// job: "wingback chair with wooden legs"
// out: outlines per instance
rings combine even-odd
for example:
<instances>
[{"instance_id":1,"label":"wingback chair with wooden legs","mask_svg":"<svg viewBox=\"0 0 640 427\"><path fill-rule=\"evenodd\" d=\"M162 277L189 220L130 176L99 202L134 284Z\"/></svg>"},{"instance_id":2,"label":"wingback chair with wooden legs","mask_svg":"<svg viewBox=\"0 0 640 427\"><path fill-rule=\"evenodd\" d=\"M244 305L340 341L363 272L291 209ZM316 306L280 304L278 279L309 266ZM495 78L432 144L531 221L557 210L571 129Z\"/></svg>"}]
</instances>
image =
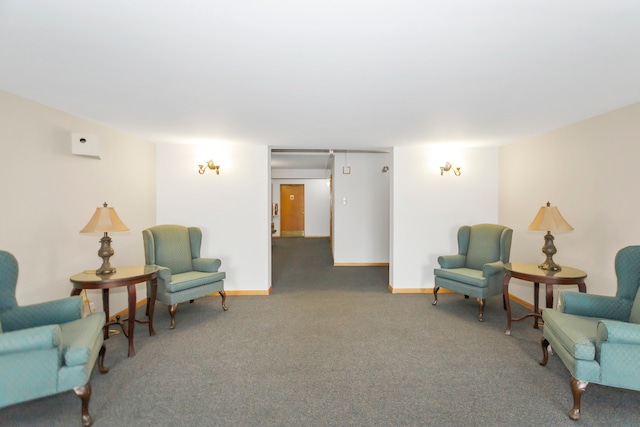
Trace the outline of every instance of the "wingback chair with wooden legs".
<instances>
[{"instance_id":1,"label":"wingback chair with wooden legs","mask_svg":"<svg viewBox=\"0 0 640 427\"><path fill-rule=\"evenodd\" d=\"M93 313L82 318L82 298L78 296L26 306L18 306L15 294L18 276L18 262L13 255L5 251L0 251L0 408L50 395L72 390L82 399L82 424L89 427L93 422L88 410L91 393L90 378L97 359L100 373L109 372L104 366L105 347L103 340L103 328L106 320L104 312Z\"/></svg>"},{"instance_id":2,"label":"wingback chair with wooden legs","mask_svg":"<svg viewBox=\"0 0 640 427\"><path fill-rule=\"evenodd\" d=\"M442 287L477 299L479 311L478 320L482 322L486 298L501 294L503 289L504 264L509 262L513 229L501 225L493 224L476 224L478 225L460 227L457 234L458 246L458 254L437 257L441 268L434 269L435 285L433 290L434 300L432 304L436 305L438 301L437 291Z\"/></svg>"},{"instance_id":3,"label":"wingback chair with wooden legs","mask_svg":"<svg viewBox=\"0 0 640 427\"><path fill-rule=\"evenodd\" d=\"M168 224L155 226L142 231L146 264L163 267L158 274L157 300L168 305L168 309L170 316L170 329L175 329L175 315L178 304L188 301L192 302L196 299L215 293L219 294L222 298L222 309L227 311L224 287L225 272L218 271L222 260L215 258L201 258L200 254L202 238L202 232L200 228ZM147 283L147 295L150 295L150 285ZM149 300L147 300L147 313L149 308Z\"/></svg>"},{"instance_id":4,"label":"wingback chair with wooden legs","mask_svg":"<svg viewBox=\"0 0 640 427\"><path fill-rule=\"evenodd\" d=\"M572 420L579 420L581 408L581 397L589 383L640 391L640 246L629 246L620 250L615 257L615 270L617 278L617 290L615 296L606 296L564 291L559 294L558 309L543 309L542 314L544 325L542 342L543 360L539 363L544 366L548 363L549 344L571 374L570 384L573 396L573 408L567 413Z\"/></svg>"}]
</instances>

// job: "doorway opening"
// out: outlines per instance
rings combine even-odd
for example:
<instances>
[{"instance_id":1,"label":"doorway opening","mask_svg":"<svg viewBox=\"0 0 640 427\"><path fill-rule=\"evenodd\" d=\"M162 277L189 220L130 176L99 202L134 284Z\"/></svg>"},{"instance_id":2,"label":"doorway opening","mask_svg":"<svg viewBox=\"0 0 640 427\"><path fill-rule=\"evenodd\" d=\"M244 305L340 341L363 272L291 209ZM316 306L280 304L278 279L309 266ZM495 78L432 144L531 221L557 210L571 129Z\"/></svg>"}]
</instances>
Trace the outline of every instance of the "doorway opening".
<instances>
[{"instance_id":1,"label":"doorway opening","mask_svg":"<svg viewBox=\"0 0 640 427\"><path fill-rule=\"evenodd\" d=\"M305 237L305 217L304 184L280 184L280 219L281 237Z\"/></svg>"}]
</instances>

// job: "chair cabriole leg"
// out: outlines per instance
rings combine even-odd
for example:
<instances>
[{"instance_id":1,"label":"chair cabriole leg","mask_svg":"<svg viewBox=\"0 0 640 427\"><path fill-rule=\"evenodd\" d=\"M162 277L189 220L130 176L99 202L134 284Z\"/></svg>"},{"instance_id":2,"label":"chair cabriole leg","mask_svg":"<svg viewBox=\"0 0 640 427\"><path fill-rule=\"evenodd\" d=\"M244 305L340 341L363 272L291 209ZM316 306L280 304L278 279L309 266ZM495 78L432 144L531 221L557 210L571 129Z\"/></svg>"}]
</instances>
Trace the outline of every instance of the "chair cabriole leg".
<instances>
[{"instance_id":1,"label":"chair cabriole leg","mask_svg":"<svg viewBox=\"0 0 640 427\"><path fill-rule=\"evenodd\" d=\"M538 363L542 366L546 366L548 362L548 349L549 343L547 339L546 338L542 338L541 343L543 354L543 359Z\"/></svg>"},{"instance_id":2,"label":"chair cabriole leg","mask_svg":"<svg viewBox=\"0 0 640 427\"><path fill-rule=\"evenodd\" d=\"M91 386L88 381L85 385L74 388L74 391L77 396L79 396L82 402L82 423L84 427L92 426L93 422L88 410L91 393Z\"/></svg>"},{"instance_id":3,"label":"chair cabriole leg","mask_svg":"<svg viewBox=\"0 0 640 427\"><path fill-rule=\"evenodd\" d=\"M479 309L479 313L478 320L481 322L483 322L483 314L484 308L486 301L486 299L477 298L477 301Z\"/></svg>"},{"instance_id":4,"label":"chair cabriole leg","mask_svg":"<svg viewBox=\"0 0 640 427\"><path fill-rule=\"evenodd\" d=\"M568 413L569 418L575 421L579 419L580 415L580 411L581 397L584 392L589 384L588 382L579 380L572 376L571 379L571 388L573 396L573 407Z\"/></svg>"},{"instance_id":5,"label":"chair cabriole leg","mask_svg":"<svg viewBox=\"0 0 640 427\"><path fill-rule=\"evenodd\" d=\"M222 307L225 312L226 310L227 312L228 308L225 304L226 298L226 293L223 289L222 291L219 291L219 293L222 298Z\"/></svg>"},{"instance_id":6,"label":"chair cabriole leg","mask_svg":"<svg viewBox=\"0 0 640 427\"><path fill-rule=\"evenodd\" d=\"M178 304L173 304L168 306L168 311L170 315L170 329L175 329L175 315L177 308Z\"/></svg>"},{"instance_id":7,"label":"chair cabriole leg","mask_svg":"<svg viewBox=\"0 0 640 427\"><path fill-rule=\"evenodd\" d=\"M108 373L109 369L104 366L104 360L106 352L106 347L103 343L99 352L98 362L98 366L99 370L102 374L104 374Z\"/></svg>"},{"instance_id":8,"label":"chair cabriole leg","mask_svg":"<svg viewBox=\"0 0 640 427\"><path fill-rule=\"evenodd\" d=\"M433 290L434 300L432 304L433 305L435 306L436 305L438 301L437 292L438 292L440 288L438 287L434 287Z\"/></svg>"}]
</instances>

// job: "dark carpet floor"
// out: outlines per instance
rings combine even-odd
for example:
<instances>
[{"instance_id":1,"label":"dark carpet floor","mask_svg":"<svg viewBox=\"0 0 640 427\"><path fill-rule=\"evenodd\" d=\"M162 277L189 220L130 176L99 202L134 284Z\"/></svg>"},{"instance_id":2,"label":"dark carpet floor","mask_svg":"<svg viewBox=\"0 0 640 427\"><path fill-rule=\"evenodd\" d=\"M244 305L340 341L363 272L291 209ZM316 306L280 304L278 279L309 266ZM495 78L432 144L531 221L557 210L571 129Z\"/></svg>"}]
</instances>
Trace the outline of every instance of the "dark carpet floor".
<instances>
[{"instance_id":1,"label":"dark carpet floor","mask_svg":"<svg viewBox=\"0 0 640 427\"><path fill-rule=\"evenodd\" d=\"M432 295L389 293L387 267L333 267L328 239L281 238L273 240L273 288L271 296L228 297L229 312L222 312L219 297L209 297L178 307L176 330L168 330L169 317L163 304L157 307L155 321L156 336L149 338L143 325L136 325L136 357L126 358L126 341L122 335L108 339L106 365L112 369L104 376L96 370L92 376L93 394L90 409L96 426L452 426L573 426L640 425L640 394L591 384L583 396L581 421L571 422L565 413L572 403L568 372L554 355L546 367L541 367L540 330L533 329L531 319L513 324L511 337L503 335L506 322L501 297L488 299L483 323L478 322L476 301L454 294L442 294L437 307L431 306ZM22 426L80 426L80 400L70 392L0 409L0 424ZM525 314L526 309L513 303L515 315Z\"/></svg>"}]
</instances>

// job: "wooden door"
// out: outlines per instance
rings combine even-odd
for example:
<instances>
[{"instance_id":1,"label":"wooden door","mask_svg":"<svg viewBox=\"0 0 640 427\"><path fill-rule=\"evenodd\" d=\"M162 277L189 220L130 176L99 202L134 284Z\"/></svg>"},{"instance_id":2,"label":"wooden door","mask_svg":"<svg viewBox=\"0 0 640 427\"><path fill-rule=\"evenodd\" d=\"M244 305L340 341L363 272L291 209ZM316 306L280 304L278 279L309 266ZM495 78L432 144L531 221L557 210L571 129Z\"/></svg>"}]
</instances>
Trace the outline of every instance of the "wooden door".
<instances>
[{"instance_id":1,"label":"wooden door","mask_svg":"<svg viewBox=\"0 0 640 427\"><path fill-rule=\"evenodd\" d=\"M304 236L304 184L280 184L280 217L281 237L289 237Z\"/></svg>"}]
</instances>

